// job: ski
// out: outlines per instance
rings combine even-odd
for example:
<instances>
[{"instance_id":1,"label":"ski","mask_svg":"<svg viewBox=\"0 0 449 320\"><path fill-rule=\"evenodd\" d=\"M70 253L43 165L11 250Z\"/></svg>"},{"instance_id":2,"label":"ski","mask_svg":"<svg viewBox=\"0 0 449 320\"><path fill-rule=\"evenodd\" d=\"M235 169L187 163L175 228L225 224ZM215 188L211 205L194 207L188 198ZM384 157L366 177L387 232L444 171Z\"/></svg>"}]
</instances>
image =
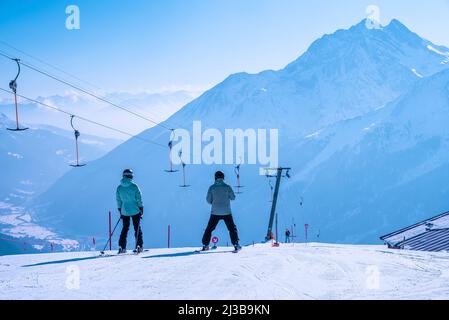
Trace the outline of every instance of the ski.
<instances>
[{"instance_id":1,"label":"ski","mask_svg":"<svg viewBox=\"0 0 449 320\"><path fill-rule=\"evenodd\" d=\"M99 257L109 257L122 256L126 256L139 255L140 253L149 252L149 249L145 249L139 253L134 252L134 250L129 252L119 254L117 253L111 253L107 254L107 253L102 254L100 253Z\"/></svg>"},{"instance_id":2,"label":"ski","mask_svg":"<svg viewBox=\"0 0 449 320\"><path fill-rule=\"evenodd\" d=\"M241 251L241 249L237 250L222 251L218 251L210 249L211 250L195 250L194 253L203 254L207 254L207 253L211 254L216 253L237 253Z\"/></svg>"},{"instance_id":3,"label":"ski","mask_svg":"<svg viewBox=\"0 0 449 320\"><path fill-rule=\"evenodd\" d=\"M210 250L206 250L198 249L200 250L196 250L193 252L198 253L204 253L212 251Z\"/></svg>"}]
</instances>

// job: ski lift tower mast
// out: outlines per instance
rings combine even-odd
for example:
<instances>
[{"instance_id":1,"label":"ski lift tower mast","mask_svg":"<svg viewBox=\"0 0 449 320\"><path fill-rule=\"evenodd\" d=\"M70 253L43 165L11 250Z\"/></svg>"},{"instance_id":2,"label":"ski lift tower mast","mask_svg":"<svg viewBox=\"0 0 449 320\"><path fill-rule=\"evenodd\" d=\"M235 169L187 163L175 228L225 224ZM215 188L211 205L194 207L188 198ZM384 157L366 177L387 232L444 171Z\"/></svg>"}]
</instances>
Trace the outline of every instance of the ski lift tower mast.
<instances>
[{"instance_id":1,"label":"ski lift tower mast","mask_svg":"<svg viewBox=\"0 0 449 320\"><path fill-rule=\"evenodd\" d=\"M285 177L290 178L289 172L292 168L285 168L279 167L281 168L269 169L270 168L264 170L267 170L267 177L269 171L276 171L277 173L275 177L276 177L276 182L273 195L272 204L269 221L267 233L265 240L267 241L271 240L273 235L272 230L273 226L274 218L276 214L276 208L279 191L280 185L281 180L283 176L283 172L285 171Z\"/></svg>"}]
</instances>

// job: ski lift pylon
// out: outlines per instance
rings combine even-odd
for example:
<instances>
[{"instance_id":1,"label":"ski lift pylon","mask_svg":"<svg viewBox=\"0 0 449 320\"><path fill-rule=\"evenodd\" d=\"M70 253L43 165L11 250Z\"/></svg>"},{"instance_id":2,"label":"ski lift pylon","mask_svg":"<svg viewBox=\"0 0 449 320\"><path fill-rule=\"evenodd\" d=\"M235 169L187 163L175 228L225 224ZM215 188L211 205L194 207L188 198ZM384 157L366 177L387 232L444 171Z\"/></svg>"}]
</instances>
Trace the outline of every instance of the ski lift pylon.
<instances>
[{"instance_id":1,"label":"ski lift pylon","mask_svg":"<svg viewBox=\"0 0 449 320\"><path fill-rule=\"evenodd\" d=\"M73 127L74 132L76 148L76 164L69 166L76 167L83 167L87 164L80 164L79 161L79 152L78 143L78 139L80 136L80 132L74 127L73 122L73 121L75 117L74 115L71 115L71 119L70 121L72 129Z\"/></svg>"},{"instance_id":2,"label":"ski lift pylon","mask_svg":"<svg viewBox=\"0 0 449 320\"><path fill-rule=\"evenodd\" d=\"M174 173L180 171L178 170L174 170L173 167L173 162L171 157L172 155L173 142L174 136L174 129L171 129L171 133L169 143L168 141L169 153L169 163L170 167L167 171L166 169L165 172L170 173Z\"/></svg>"},{"instance_id":3,"label":"ski lift pylon","mask_svg":"<svg viewBox=\"0 0 449 320\"><path fill-rule=\"evenodd\" d=\"M21 72L20 61L20 59L13 59L17 64L18 69L18 73L14 79L10 81L9 86L12 91L14 95L15 108L16 120L16 128L7 128L7 130L12 131L24 131L30 129L28 128L20 128L19 123L19 113L18 109L17 92L17 80Z\"/></svg>"}]
</instances>

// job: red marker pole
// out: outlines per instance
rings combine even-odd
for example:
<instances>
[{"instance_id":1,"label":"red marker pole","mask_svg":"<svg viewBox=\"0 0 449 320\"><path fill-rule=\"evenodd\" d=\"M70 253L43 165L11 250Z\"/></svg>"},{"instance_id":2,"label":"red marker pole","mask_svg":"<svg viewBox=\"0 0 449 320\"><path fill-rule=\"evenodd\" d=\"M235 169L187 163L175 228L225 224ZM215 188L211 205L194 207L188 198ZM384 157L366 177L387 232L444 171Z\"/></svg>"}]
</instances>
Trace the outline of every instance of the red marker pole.
<instances>
[{"instance_id":1,"label":"red marker pole","mask_svg":"<svg viewBox=\"0 0 449 320\"><path fill-rule=\"evenodd\" d=\"M170 248L171 233L171 227L172 226L168 225L168 244L167 242L168 248Z\"/></svg>"},{"instance_id":2,"label":"red marker pole","mask_svg":"<svg viewBox=\"0 0 449 320\"><path fill-rule=\"evenodd\" d=\"M112 234L111 221L111 211L109 211L108 220L109 218L109 248L111 252L112 249L112 242L111 238Z\"/></svg>"}]
</instances>

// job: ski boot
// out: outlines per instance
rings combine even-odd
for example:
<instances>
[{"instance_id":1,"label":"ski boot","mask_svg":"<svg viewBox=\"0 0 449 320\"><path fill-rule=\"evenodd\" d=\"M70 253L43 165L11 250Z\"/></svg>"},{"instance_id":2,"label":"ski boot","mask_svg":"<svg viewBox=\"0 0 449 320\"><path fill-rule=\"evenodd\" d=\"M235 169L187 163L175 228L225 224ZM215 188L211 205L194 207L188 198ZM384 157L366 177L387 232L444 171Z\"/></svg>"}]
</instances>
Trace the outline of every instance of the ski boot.
<instances>
[{"instance_id":1,"label":"ski boot","mask_svg":"<svg viewBox=\"0 0 449 320\"><path fill-rule=\"evenodd\" d=\"M209 246L203 246L201 250L199 251L203 252L208 251L210 250Z\"/></svg>"},{"instance_id":2,"label":"ski boot","mask_svg":"<svg viewBox=\"0 0 449 320\"><path fill-rule=\"evenodd\" d=\"M133 251L133 253L138 254L142 252L143 252L143 248L139 246L137 246Z\"/></svg>"},{"instance_id":3,"label":"ski boot","mask_svg":"<svg viewBox=\"0 0 449 320\"><path fill-rule=\"evenodd\" d=\"M242 248L238 243L234 245L234 251L235 253L239 252Z\"/></svg>"},{"instance_id":4,"label":"ski boot","mask_svg":"<svg viewBox=\"0 0 449 320\"><path fill-rule=\"evenodd\" d=\"M116 253L120 255L121 254L125 254L126 253L126 249L124 248L119 247L118 253Z\"/></svg>"}]
</instances>

